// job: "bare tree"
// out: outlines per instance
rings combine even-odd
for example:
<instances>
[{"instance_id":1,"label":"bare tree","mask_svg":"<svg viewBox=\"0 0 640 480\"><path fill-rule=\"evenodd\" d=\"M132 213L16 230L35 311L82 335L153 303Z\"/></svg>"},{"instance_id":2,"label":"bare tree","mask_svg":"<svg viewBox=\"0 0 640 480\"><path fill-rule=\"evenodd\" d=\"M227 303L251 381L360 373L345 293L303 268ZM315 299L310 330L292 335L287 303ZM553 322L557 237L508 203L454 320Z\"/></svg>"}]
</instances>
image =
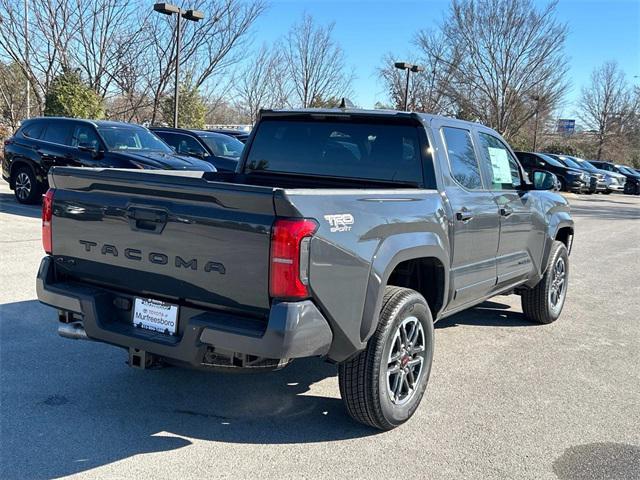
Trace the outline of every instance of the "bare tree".
<instances>
[{"instance_id":1,"label":"bare tree","mask_svg":"<svg viewBox=\"0 0 640 480\"><path fill-rule=\"evenodd\" d=\"M346 73L344 54L341 48L332 38L334 23L324 26L316 26L311 16L305 14L300 22L294 25L286 36L284 50L284 57L288 70L288 76L296 102L301 108L312 107L317 102L331 98L336 98L348 95L353 75Z\"/></svg>"},{"instance_id":2,"label":"bare tree","mask_svg":"<svg viewBox=\"0 0 640 480\"><path fill-rule=\"evenodd\" d=\"M595 131L597 140L597 151L596 156L598 160L602 157L603 150L611 138L622 134L626 122L635 110L632 106L630 90L624 74L616 62L610 61L597 68L592 73L590 86L582 88L579 104L579 117L584 123L586 127Z\"/></svg>"},{"instance_id":3,"label":"bare tree","mask_svg":"<svg viewBox=\"0 0 640 480\"><path fill-rule=\"evenodd\" d=\"M410 110L430 113L455 115L457 111L451 99L447 94L448 84L451 80L453 74L451 66L438 60L444 57L444 50L441 50L441 56L431 55L411 59L410 63L419 65L425 70L410 75L408 106ZM388 52L383 58L382 65L378 70L378 74L395 109L404 109L404 100L406 85L406 72L395 68L394 63L399 59ZM421 33L416 40L416 45L444 49L445 45L432 43L431 34ZM449 62L456 63L452 55Z\"/></svg>"},{"instance_id":4,"label":"bare tree","mask_svg":"<svg viewBox=\"0 0 640 480\"><path fill-rule=\"evenodd\" d=\"M0 124L4 123L13 131L17 129L20 121L26 117L26 86L27 84L23 69L15 61L7 64L0 62ZM31 95L35 94L32 90Z\"/></svg>"},{"instance_id":5,"label":"bare tree","mask_svg":"<svg viewBox=\"0 0 640 480\"><path fill-rule=\"evenodd\" d=\"M83 0L73 0L75 17L73 21L77 28L77 32L72 39L68 48L69 59L82 73L89 86L103 98L107 97L113 83L122 72L128 69L132 57L138 57L145 46L142 36L144 22L139 22L140 16L131 13L143 11L148 6L137 0L94 0L90 2Z\"/></svg>"},{"instance_id":6,"label":"bare tree","mask_svg":"<svg viewBox=\"0 0 640 480\"><path fill-rule=\"evenodd\" d=\"M11 0L0 0L0 58L16 62L22 69L31 84L34 94L37 109L41 114L44 109L44 97L52 81L63 69L71 67L68 55L70 42L77 31L75 3L71 0L32 0L30 4L30 14L27 26L29 33L29 42L25 41L24 31L25 13L22 2Z\"/></svg>"},{"instance_id":7,"label":"bare tree","mask_svg":"<svg viewBox=\"0 0 640 480\"><path fill-rule=\"evenodd\" d=\"M265 44L247 64L245 69L239 74L235 90L236 102L240 110L252 124L256 122L260 109L265 108L280 108L285 106L288 97L287 82L283 80L286 74L285 62L282 53L276 49L270 49Z\"/></svg>"},{"instance_id":8,"label":"bare tree","mask_svg":"<svg viewBox=\"0 0 640 480\"><path fill-rule=\"evenodd\" d=\"M215 74L221 74L231 66L240 61L242 57L234 55L235 51L241 48L248 39L250 28L266 8L264 0L254 0L250 2L244 2L240 0L199 0L190 5L195 9L206 11L207 15L202 22L184 22L181 41L183 47L180 54L180 66L193 79L192 84L195 88L199 88ZM175 18L155 15L148 22L147 31L150 47L148 51L153 57L155 66L148 83L154 87L152 93L154 100L151 123L156 121L161 98L171 84L175 67Z\"/></svg>"},{"instance_id":9,"label":"bare tree","mask_svg":"<svg viewBox=\"0 0 640 480\"><path fill-rule=\"evenodd\" d=\"M25 47L24 29L25 13L22 2L11 0L0 0L0 60L17 63L32 84L39 113L44 109L44 98L53 79L63 70L79 69L83 78L102 98L107 99L117 117L139 118L139 109L150 110L150 117L155 120L161 99L172 83L175 64L175 16L169 17L153 13L149 4L140 0L30 0L30 12L28 24L29 42ZM200 22L185 22L182 32L181 69L193 79L194 87L204 89L212 76L225 73L226 69L243 58L234 52L245 45L250 28L265 8L264 0L193 0L189 6L206 12L205 20Z\"/></svg>"},{"instance_id":10,"label":"bare tree","mask_svg":"<svg viewBox=\"0 0 640 480\"><path fill-rule=\"evenodd\" d=\"M452 0L451 7L442 24L434 30L418 32L414 44L417 48L416 62L426 68L423 73L414 76L413 91L409 101L416 109L455 115L461 118L477 120L494 128L508 138L514 137L522 127L533 118L542 98L546 109L552 108L560 101L568 86L566 82L567 62L563 52L567 27L555 19L556 0L541 9L536 8L531 0ZM398 85L397 72L391 72L388 57L381 71L382 81L387 85L392 101L396 102L401 90Z\"/></svg>"}]
</instances>

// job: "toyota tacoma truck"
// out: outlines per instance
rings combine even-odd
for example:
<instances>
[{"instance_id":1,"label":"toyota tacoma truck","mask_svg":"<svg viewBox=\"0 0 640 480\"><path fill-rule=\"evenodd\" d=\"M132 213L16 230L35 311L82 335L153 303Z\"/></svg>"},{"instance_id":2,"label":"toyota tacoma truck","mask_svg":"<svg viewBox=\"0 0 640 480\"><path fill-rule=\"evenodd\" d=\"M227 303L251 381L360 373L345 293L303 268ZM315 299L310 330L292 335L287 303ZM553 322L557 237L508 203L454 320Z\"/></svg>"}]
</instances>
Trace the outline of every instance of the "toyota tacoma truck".
<instances>
[{"instance_id":1,"label":"toyota tacoma truck","mask_svg":"<svg viewBox=\"0 0 640 480\"><path fill-rule=\"evenodd\" d=\"M280 369L296 358L321 357L338 365L339 389L349 414L358 421L386 431L408 421L418 406L427 386L434 350L434 322L470 308L498 294L520 294L524 316L536 322L551 323L560 315L566 296L574 226L566 199L551 191L557 181L552 173L534 170L528 178L508 144L494 131L476 123L416 113L346 109L263 111L234 172L190 172L54 167L49 174L50 188L44 197L42 231L45 255L37 276L38 300L57 309L60 336L106 343L127 349L129 366L143 368L165 363L214 370L238 371Z\"/></svg>"}]
</instances>

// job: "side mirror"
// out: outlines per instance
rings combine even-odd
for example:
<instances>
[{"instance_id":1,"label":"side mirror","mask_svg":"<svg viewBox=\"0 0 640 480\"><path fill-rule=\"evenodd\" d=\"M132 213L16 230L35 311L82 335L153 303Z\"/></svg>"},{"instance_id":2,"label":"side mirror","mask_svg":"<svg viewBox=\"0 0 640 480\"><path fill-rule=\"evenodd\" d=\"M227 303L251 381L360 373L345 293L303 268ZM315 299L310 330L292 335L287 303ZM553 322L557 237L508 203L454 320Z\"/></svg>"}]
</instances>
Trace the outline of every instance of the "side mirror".
<instances>
[{"instance_id":1,"label":"side mirror","mask_svg":"<svg viewBox=\"0 0 640 480\"><path fill-rule=\"evenodd\" d=\"M78 144L78 149L81 151L87 152L91 153L94 158L98 157L100 152L99 151L95 146L89 143L82 142Z\"/></svg>"},{"instance_id":2,"label":"side mirror","mask_svg":"<svg viewBox=\"0 0 640 480\"><path fill-rule=\"evenodd\" d=\"M558 190L559 182L555 174L547 171L539 170L533 171L533 186L535 190Z\"/></svg>"}]
</instances>

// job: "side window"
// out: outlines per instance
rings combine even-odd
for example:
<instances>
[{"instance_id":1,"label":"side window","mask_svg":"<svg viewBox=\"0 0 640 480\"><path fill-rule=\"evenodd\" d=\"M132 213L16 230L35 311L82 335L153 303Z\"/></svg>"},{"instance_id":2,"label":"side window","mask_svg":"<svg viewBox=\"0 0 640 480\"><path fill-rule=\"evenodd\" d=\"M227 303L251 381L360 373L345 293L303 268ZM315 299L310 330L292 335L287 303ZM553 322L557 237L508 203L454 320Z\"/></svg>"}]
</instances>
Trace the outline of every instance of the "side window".
<instances>
[{"instance_id":1,"label":"side window","mask_svg":"<svg viewBox=\"0 0 640 480\"><path fill-rule=\"evenodd\" d=\"M479 132L480 145L483 156L483 160L488 166L487 171L490 177L491 190L509 190L519 188L522 182L518 165L516 160L505 145L498 139L491 135Z\"/></svg>"},{"instance_id":2,"label":"side window","mask_svg":"<svg viewBox=\"0 0 640 480\"><path fill-rule=\"evenodd\" d=\"M207 153L201 145L192 137L183 134L168 132L158 131L153 133L160 137L165 142L176 150L177 153L186 155L193 154L199 155Z\"/></svg>"},{"instance_id":3,"label":"side window","mask_svg":"<svg viewBox=\"0 0 640 480\"><path fill-rule=\"evenodd\" d=\"M100 146L100 141L98 136L94 129L91 125L77 124L74 129L74 131L71 140L71 146L76 147L81 146L85 146L93 148L97 150Z\"/></svg>"},{"instance_id":4,"label":"side window","mask_svg":"<svg viewBox=\"0 0 640 480\"><path fill-rule=\"evenodd\" d=\"M469 130L450 127L444 127L442 130L446 146L451 172L456 181L469 190L478 190L482 189L482 183L479 165L474 150Z\"/></svg>"},{"instance_id":5,"label":"side window","mask_svg":"<svg viewBox=\"0 0 640 480\"><path fill-rule=\"evenodd\" d=\"M151 132L160 138L166 143L170 146L177 150L178 145L179 141L179 136L168 132L160 131L153 131Z\"/></svg>"},{"instance_id":6,"label":"side window","mask_svg":"<svg viewBox=\"0 0 640 480\"><path fill-rule=\"evenodd\" d=\"M44 128L44 124L41 122L36 122L26 126L22 131L22 135L25 137L35 139L39 139L42 135Z\"/></svg>"},{"instance_id":7,"label":"side window","mask_svg":"<svg viewBox=\"0 0 640 480\"><path fill-rule=\"evenodd\" d=\"M44 136L42 140L53 143L65 145L69 145L70 129L70 123L63 121L55 121L47 124L46 129Z\"/></svg>"},{"instance_id":8,"label":"side window","mask_svg":"<svg viewBox=\"0 0 640 480\"><path fill-rule=\"evenodd\" d=\"M186 135L176 135L179 140L176 149L178 153L188 155L202 155L206 153L204 149L193 137Z\"/></svg>"},{"instance_id":9,"label":"side window","mask_svg":"<svg viewBox=\"0 0 640 480\"><path fill-rule=\"evenodd\" d=\"M516 152L516 155L521 164L525 167L531 167L535 166L535 160L528 153L524 153Z\"/></svg>"}]
</instances>

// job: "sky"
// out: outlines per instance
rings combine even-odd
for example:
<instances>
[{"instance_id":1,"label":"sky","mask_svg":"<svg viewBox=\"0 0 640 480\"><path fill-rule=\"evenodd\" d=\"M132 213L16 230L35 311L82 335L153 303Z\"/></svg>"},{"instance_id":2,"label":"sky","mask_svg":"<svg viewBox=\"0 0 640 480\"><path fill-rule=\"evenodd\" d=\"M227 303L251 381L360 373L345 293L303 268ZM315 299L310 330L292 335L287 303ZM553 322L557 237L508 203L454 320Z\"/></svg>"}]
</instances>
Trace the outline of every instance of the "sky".
<instances>
[{"instance_id":1,"label":"sky","mask_svg":"<svg viewBox=\"0 0 640 480\"><path fill-rule=\"evenodd\" d=\"M377 77L376 71L385 52L394 52L401 61L412 51L411 42L418 30L431 28L441 21L450 4L450 0L271 0L269 9L256 25L254 45L271 42L285 34L293 23L299 20L305 11L319 23L335 22L334 38L344 50L347 65L355 68L356 73L351 100L360 107L371 108L376 102L385 100L385 92ZM588 83L592 70L608 60L617 60L630 81L640 85L640 0L560 0L557 9L557 19L568 24L569 32L565 47L569 59L571 88L559 113L561 117L572 118L581 87ZM548 2L534 1L542 7Z\"/></svg>"}]
</instances>

